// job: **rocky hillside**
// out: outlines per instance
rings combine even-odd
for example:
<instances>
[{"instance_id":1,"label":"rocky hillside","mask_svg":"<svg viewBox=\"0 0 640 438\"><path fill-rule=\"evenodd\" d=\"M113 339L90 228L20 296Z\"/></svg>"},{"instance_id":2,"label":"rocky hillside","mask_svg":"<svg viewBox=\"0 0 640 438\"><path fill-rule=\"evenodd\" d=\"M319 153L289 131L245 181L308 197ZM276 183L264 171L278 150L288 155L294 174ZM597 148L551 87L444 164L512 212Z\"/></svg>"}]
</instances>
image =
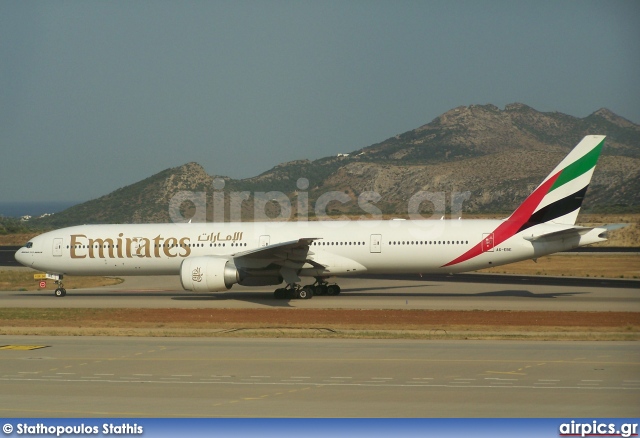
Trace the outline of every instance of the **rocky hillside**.
<instances>
[{"instance_id":1,"label":"rocky hillside","mask_svg":"<svg viewBox=\"0 0 640 438\"><path fill-rule=\"evenodd\" d=\"M364 214L356 202L361 192L374 191L383 197L375 205L387 214L406 215L408 199L418 191L445 192L449 211L452 193L470 191L470 196L463 204L464 213L506 213L512 211L585 134L607 134L607 141L586 198L583 211L640 211L640 127L606 109L601 109L583 119L556 112L544 113L517 102L500 109L493 105L474 105L453 109L421 127L343 156L283 163L256 177L240 180L221 177L225 182L227 221L230 208L230 193L246 191L251 193L277 191L286 194L293 204L293 216L300 189L308 194L311 218L316 198L329 191L339 191L349 196L350 202L329 204L327 210L331 214ZM43 220L42 225L59 226L83 223L132 223L169 221L169 201L180 191L206 192L208 221L213 219L212 202L214 176L209 176L198 163L189 163L162 172L102 197L73 207ZM253 219L253 196L241 204L243 221ZM266 212L272 217L278 216L278 206L267 204ZM188 202L182 204L182 214L188 217L194 206ZM431 214L433 205L421 205L422 214ZM307 178L309 186L297 186L299 178Z\"/></svg>"}]
</instances>

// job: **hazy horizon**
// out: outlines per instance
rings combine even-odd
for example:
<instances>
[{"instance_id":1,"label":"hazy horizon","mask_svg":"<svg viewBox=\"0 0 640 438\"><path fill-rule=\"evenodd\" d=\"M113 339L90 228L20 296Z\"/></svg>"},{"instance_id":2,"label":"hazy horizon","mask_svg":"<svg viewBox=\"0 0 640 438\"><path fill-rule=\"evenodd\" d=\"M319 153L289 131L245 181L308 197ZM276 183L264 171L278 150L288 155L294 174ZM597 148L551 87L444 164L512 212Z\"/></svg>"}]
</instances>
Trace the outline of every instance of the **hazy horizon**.
<instances>
[{"instance_id":1,"label":"hazy horizon","mask_svg":"<svg viewBox=\"0 0 640 438\"><path fill-rule=\"evenodd\" d=\"M19 218L26 215L37 217L47 213L51 214L60 212L70 207L85 201L14 201L6 202L0 201L0 217L4 217Z\"/></svg>"}]
</instances>

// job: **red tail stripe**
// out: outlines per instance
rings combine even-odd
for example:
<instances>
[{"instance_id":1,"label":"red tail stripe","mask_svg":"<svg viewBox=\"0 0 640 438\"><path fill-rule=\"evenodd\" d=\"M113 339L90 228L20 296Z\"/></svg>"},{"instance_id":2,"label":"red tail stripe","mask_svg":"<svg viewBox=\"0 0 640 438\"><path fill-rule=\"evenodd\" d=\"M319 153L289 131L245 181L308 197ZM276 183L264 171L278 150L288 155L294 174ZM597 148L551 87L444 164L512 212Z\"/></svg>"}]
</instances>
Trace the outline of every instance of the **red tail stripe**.
<instances>
[{"instance_id":1,"label":"red tail stripe","mask_svg":"<svg viewBox=\"0 0 640 438\"><path fill-rule=\"evenodd\" d=\"M520 228L531 216L534 212L562 172L561 170L546 181L532 193L529 196L516 210L511 216L494 230L494 246L501 243L514 235ZM482 241L454 260L441 267L446 267L466 261L483 253Z\"/></svg>"}]
</instances>

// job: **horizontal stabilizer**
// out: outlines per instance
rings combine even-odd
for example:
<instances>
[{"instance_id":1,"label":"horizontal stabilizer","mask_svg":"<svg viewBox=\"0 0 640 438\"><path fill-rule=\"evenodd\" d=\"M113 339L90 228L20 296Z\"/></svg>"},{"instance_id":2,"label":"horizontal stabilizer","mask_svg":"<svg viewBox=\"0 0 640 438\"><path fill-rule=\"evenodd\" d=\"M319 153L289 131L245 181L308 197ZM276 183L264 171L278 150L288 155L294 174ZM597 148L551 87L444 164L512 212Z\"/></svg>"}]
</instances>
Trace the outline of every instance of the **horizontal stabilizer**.
<instances>
[{"instance_id":1,"label":"horizontal stabilizer","mask_svg":"<svg viewBox=\"0 0 640 438\"><path fill-rule=\"evenodd\" d=\"M603 228L607 230L608 231L612 231L624 228L630 225L631 224L625 223L619 223L615 224L607 224L597 227L599 228Z\"/></svg>"},{"instance_id":2,"label":"horizontal stabilizer","mask_svg":"<svg viewBox=\"0 0 640 438\"><path fill-rule=\"evenodd\" d=\"M586 234L594 229L590 227L573 227L567 229L546 233L528 236L523 236L524 239L530 241L534 242L539 241L546 241L564 239L572 237L578 237L582 235Z\"/></svg>"}]
</instances>

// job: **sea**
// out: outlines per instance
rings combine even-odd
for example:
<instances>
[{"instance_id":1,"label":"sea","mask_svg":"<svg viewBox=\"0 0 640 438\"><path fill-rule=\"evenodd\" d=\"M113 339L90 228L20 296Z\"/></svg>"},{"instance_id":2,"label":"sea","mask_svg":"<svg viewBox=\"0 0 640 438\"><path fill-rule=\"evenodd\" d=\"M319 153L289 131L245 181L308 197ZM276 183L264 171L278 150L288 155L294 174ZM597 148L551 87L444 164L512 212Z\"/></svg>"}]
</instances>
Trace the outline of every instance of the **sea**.
<instances>
[{"instance_id":1,"label":"sea","mask_svg":"<svg viewBox=\"0 0 640 438\"><path fill-rule=\"evenodd\" d=\"M18 218L27 215L34 217L40 216L46 213L55 213L60 212L81 202L75 201L66 201L16 202L6 202L0 201L0 216Z\"/></svg>"}]
</instances>

